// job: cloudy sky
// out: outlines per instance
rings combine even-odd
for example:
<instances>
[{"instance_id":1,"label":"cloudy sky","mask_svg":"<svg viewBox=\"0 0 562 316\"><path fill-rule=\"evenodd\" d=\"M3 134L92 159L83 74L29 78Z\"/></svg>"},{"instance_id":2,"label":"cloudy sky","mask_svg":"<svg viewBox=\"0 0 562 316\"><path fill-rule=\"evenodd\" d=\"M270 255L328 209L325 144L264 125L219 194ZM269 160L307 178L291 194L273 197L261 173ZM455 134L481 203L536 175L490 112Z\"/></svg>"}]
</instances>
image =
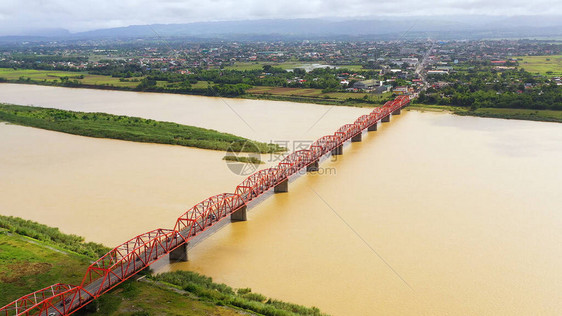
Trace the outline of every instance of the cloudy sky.
<instances>
[{"instance_id":1,"label":"cloudy sky","mask_svg":"<svg viewBox=\"0 0 562 316\"><path fill-rule=\"evenodd\" d=\"M395 15L559 15L562 11L562 0L374 0L213 0L39 0L0 0L0 35L16 35L25 34L32 30L47 28L63 28L75 32L102 28L155 23L182 23L208 21L280 18L368 17Z\"/></svg>"}]
</instances>

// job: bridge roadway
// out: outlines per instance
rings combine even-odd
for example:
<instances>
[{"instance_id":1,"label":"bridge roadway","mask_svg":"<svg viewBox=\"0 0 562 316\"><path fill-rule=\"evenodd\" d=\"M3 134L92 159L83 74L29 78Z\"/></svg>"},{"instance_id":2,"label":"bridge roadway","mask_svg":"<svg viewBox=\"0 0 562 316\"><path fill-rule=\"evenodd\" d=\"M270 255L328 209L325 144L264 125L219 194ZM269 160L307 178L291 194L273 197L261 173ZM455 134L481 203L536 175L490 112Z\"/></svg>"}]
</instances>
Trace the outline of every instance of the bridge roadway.
<instances>
[{"instance_id":1,"label":"bridge roadway","mask_svg":"<svg viewBox=\"0 0 562 316\"><path fill-rule=\"evenodd\" d=\"M326 154L341 155L344 143L349 140L353 142L360 141L363 130L375 131L379 121L388 122L392 114L400 114L400 110L409 104L410 99L406 96L398 96L394 101L390 101L380 108L375 108L370 114L361 116L352 124L345 124L333 134L322 137L312 144L309 149L296 151L286 156L276 167L258 171L247 178L236 188L235 193L224 193L213 196L194 206L178 218L173 229L157 229L135 237L113 249L90 266L80 286L56 284L24 296L0 309L0 315L41 315L50 316L71 314L126 280L166 255L170 255L170 259L187 260L187 244L202 233L230 215L232 220L246 220L246 205L272 188L277 192L288 192L288 178L306 167L309 172L318 168L319 159Z\"/></svg>"}]
</instances>

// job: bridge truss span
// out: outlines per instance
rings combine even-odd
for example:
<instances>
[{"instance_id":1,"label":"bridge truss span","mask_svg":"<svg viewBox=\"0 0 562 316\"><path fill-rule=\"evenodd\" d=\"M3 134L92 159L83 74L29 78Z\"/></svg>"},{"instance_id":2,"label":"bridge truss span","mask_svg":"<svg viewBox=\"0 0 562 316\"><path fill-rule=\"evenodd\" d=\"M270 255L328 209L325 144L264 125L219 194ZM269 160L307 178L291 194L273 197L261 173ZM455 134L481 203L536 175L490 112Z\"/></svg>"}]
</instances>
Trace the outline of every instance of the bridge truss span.
<instances>
[{"instance_id":1,"label":"bridge truss span","mask_svg":"<svg viewBox=\"0 0 562 316\"><path fill-rule=\"evenodd\" d=\"M167 254L186 240L175 231L167 229L157 229L135 237L113 249L105 255L90 265L82 282L81 287L88 290L96 297L106 292L121 283L163 256Z\"/></svg>"},{"instance_id":2,"label":"bridge truss span","mask_svg":"<svg viewBox=\"0 0 562 316\"><path fill-rule=\"evenodd\" d=\"M245 205L244 201L239 194L227 193L222 193L208 198L197 204L180 216L177 220L173 231L179 233L186 242L191 238L197 235L208 228Z\"/></svg>"},{"instance_id":3,"label":"bridge truss span","mask_svg":"<svg viewBox=\"0 0 562 316\"><path fill-rule=\"evenodd\" d=\"M58 283L24 296L0 309L0 315L4 316L21 315L67 315L90 302L94 297L93 295L79 286Z\"/></svg>"}]
</instances>

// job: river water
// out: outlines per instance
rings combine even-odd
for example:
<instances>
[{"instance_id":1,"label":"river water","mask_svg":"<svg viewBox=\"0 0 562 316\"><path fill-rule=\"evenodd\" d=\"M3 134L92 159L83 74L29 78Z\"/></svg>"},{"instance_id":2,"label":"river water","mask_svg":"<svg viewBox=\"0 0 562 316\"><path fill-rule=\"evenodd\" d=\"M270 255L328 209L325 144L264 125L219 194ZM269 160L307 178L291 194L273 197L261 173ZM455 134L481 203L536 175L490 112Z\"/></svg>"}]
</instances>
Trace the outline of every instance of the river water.
<instances>
[{"instance_id":1,"label":"river water","mask_svg":"<svg viewBox=\"0 0 562 316\"><path fill-rule=\"evenodd\" d=\"M289 183L289 193L272 195L250 209L247 221L227 225L191 250L189 263L159 263L157 271L184 269L195 270L235 287L249 287L265 295L306 305L314 305L333 315L483 315L543 314L556 315L562 314L562 124L453 116L446 113L404 111L376 131L363 135L363 142L344 146L344 156L323 161L320 172L302 176ZM212 194L231 191L243 177L232 173L221 160L223 153L206 150L88 138L0 123L0 213L32 219L113 246L137 234L161 226L170 228L183 210ZM236 100L185 96L89 90L1 84L0 101L5 102L132 115L208 127L259 140L313 140L354 119L369 110L267 101Z\"/></svg>"}]
</instances>

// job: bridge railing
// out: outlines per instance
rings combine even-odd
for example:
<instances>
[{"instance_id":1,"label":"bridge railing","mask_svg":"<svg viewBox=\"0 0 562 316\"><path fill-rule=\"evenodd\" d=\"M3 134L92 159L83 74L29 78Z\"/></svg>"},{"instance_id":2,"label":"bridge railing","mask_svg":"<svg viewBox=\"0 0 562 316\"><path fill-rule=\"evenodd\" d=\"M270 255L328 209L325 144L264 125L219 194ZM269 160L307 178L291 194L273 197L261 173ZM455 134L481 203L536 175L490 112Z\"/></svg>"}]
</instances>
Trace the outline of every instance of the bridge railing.
<instances>
[{"instance_id":1,"label":"bridge railing","mask_svg":"<svg viewBox=\"0 0 562 316\"><path fill-rule=\"evenodd\" d=\"M276 185L281 179L278 179L279 169L275 168L268 168L256 172L249 176L241 183L237 186L235 190L235 194L239 194L246 204L247 203L256 198L267 191L272 187Z\"/></svg>"},{"instance_id":2,"label":"bridge railing","mask_svg":"<svg viewBox=\"0 0 562 316\"><path fill-rule=\"evenodd\" d=\"M314 152L317 159L322 156L330 152L335 148L338 146L338 139L336 136L332 135L329 135L322 137L311 144L310 149L310 150Z\"/></svg>"},{"instance_id":3,"label":"bridge railing","mask_svg":"<svg viewBox=\"0 0 562 316\"><path fill-rule=\"evenodd\" d=\"M297 172L308 164L312 163L312 154L310 150L306 149L304 150L299 150L292 153L286 156L278 165L277 169L281 171L283 178L282 180L291 176Z\"/></svg>"},{"instance_id":4,"label":"bridge railing","mask_svg":"<svg viewBox=\"0 0 562 316\"><path fill-rule=\"evenodd\" d=\"M57 283L55 284L22 297L15 301L5 306L0 309L0 315L8 316L17 315L50 315L53 313L56 315L67 315L95 297L89 292L78 286Z\"/></svg>"},{"instance_id":5,"label":"bridge railing","mask_svg":"<svg viewBox=\"0 0 562 316\"><path fill-rule=\"evenodd\" d=\"M147 267L153 262L168 253L185 240L174 231L167 229L157 229L138 236L118 246L89 266L81 284L82 288L87 289L96 297L104 293L122 282L139 271Z\"/></svg>"},{"instance_id":6,"label":"bridge railing","mask_svg":"<svg viewBox=\"0 0 562 316\"><path fill-rule=\"evenodd\" d=\"M174 231L178 232L186 241L196 235L213 225L220 220L246 204L240 195L231 193L223 193L211 197L197 204L179 217L176 222L174 229Z\"/></svg>"}]
</instances>

